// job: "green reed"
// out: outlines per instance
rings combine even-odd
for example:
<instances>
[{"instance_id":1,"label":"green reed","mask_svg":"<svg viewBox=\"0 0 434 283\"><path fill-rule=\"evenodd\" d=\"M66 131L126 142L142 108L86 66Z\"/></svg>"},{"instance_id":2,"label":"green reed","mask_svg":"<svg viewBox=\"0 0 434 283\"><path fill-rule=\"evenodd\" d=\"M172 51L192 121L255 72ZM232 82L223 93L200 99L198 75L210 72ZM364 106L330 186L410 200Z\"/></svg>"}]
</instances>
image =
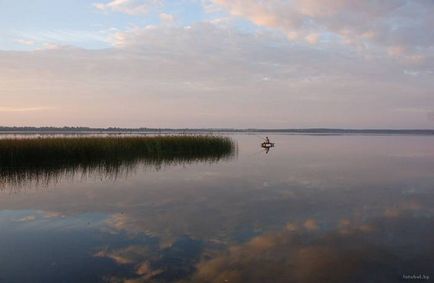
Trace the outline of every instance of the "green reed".
<instances>
[{"instance_id":1,"label":"green reed","mask_svg":"<svg viewBox=\"0 0 434 283\"><path fill-rule=\"evenodd\" d=\"M159 168L163 165L195 162L200 161L214 162L232 156L235 150L235 145L231 138L215 136L193 135L179 135L177 136L98 137L61 137L18 139L0 139L0 183L13 183L18 184L23 181L36 180L44 180L56 178L60 175L73 174L79 172L87 174L97 171L106 175L115 175L122 171L129 170L139 163Z\"/></svg>"}]
</instances>

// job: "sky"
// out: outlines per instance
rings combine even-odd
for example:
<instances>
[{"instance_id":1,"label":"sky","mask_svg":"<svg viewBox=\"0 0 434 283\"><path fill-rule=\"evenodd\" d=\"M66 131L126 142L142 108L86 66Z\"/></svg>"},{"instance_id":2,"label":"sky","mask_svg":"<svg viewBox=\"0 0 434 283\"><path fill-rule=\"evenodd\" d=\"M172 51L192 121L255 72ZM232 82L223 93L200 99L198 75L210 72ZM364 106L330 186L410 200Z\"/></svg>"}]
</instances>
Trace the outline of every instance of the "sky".
<instances>
[{"instance_id":1,"label":"sky","mask_svg":"<svg viewBox=\"0 0 434 283\"><path fill-rule=\"evenodd\" d=\"M303 128L318 127L343 128L434 128L434 0L178 0L0 0L0 125L5 126L48 126L212 128Z\"/></svg>"}]
</instances>

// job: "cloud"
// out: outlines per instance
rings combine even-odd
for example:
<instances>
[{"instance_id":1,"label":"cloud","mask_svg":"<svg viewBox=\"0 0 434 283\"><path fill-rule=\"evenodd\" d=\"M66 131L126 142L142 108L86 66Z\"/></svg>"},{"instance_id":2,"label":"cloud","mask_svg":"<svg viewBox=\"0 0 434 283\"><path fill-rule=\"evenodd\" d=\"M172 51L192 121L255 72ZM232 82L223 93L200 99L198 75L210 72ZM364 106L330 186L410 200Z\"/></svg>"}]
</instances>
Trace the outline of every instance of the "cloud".
<instances>
[{"instance_id":1,"label":"cloud","mask_svg":"<svg viewBox=\"0 0 434 283\"><path fill-rule=\"evenodd\" d=\"M0 112L29 112L42 111L54 109L50 107L0 107Z\"/></svg>"},{"instance_id":2,"label":"cloud","mask_svg":"<svg viewBox=\"0 0 434 283\"><path fill-rule=\"evenodd\" d=\"M28 46L32 46L36 43L35 42L34 40L26 39L20 39L16 40L16 42L22 45Z\"/></svg>"},{"instance_id":3,"label":"cloud","mask_svg":"<svg viewBox=\"0 0 434 283\"><path fill-rule=\"evenodd\" d=\"M40 49L41 50L53 50L65 48L70 48L67 46L61 45L54 43L44 43Z\"/></svg>"},{"instance_id":4,"label":"cloud","mask_svg":"<svg viewBox=\"0 0 434 283\"><path fill-rule=\"evenodd\" d=\"M165 24L171 24L173 23L175 19L173 15L165 13L160 13L159 18L160 16L160 21Z\"/></svg>"},{"instance_id":5,"label":"cloud","mask_svg":"<svg viewBox=\"0 0 434 283\"><path fill-rule=\"evenodd\" d=\"M0 52L0 83L3 105L22 105L23 100L32 105L53 105L60 111L38 111L41 115L26 116L32 123L69 125L181 127L346 127L429 127L429 121L416 113L397 113L394 109L407 107L410 99L413 107L422 107L434 103L427 90L433 87L430 77L430 64L409 67L389 57L382 55L366 58L342 45L330 43L329 48L318 48L304 42L291 42L283 35L265 31L244 32L227 25L215 23L200 23L187 26L168 25L137 27L123 32L115 31L111 38L112 48L101 50L87 50L76 48L61 48L31 52ZM25 123L25 116L15 117L0 114L2 121L13 124ZM314 33L309 40L322 44L325 39L319 34ZM407 76L402 69L417 72L419 76ZM4 113L11 110L3 108Z\"/></svg>"},{"instance_id":6,"label":"cloud","mask_svg":"<svg viewBox=\"0 0 434 283\"><path fill-rule=\"evenodd\" d=\"M231 15L245 18L260 26L279 29L288 35L291 40L305 40L312 44L318 44L317 34L322 34L330 40L335 40L361 48L371 50L375 48L382 48L393 56L433 56L434 36L431 31L433 24L434 3L430 1L389 0L383 1L331 0L306 0L284 1L279 0L263 1L239 0L213 0L213 2L227 10Z\"/></svg>"},{"instance_id":7,"label":"cloud","mask_svg":"<svg viewBox=\"0 0 434 283\"><path fill-rule=\"evenodd\" d=\"M308 35L305 38L307 42L313 45L318 43L320 38L320 35L318 34L313 33Z\"/></svg>"},{"instance_id":8,"label":"cloud","mask_svg":"<svg viewBox=\"0 0 434 283\"><path fill-rule=\"evenodd\" d=\"M160 0L114 0L107 3L95 3L94 5L97 9L107 11L105 10L123 13L130 15L136 16L141 15L146 15L152 7L161 4Z\"/></svg>"}]
</instances>

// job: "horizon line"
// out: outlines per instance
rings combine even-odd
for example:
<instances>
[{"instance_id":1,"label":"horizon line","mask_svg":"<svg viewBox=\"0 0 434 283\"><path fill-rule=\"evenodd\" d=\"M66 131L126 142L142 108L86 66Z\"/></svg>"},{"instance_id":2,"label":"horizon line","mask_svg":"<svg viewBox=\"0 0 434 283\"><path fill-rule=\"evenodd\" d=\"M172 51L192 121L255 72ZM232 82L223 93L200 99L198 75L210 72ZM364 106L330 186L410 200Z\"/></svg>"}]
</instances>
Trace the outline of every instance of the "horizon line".
<instances>
[{"instance_id":1,"label":"horizon line","mask_svg":"<svg viewBox=\"0 0 434 283\"><path fill-rule=\"evenodd\" d=\"M291 128L236 128L218 127L202 128L198 127L196 128L182 127L178 128L162 127L99 127L77 126L62 126L58 127L54 126L0 126L0 132L21 131L37 131L41 132L46 131L105 131L109 132L114 131L259 131L268 132L266 131L275 132L295 132L299 131L304 132L311 132L352 131L356 132L371 131L375 132L384 131L395 132L412 131L434 132L434 128L344 128L322 127Z\"/></svg>"}]
</instances>

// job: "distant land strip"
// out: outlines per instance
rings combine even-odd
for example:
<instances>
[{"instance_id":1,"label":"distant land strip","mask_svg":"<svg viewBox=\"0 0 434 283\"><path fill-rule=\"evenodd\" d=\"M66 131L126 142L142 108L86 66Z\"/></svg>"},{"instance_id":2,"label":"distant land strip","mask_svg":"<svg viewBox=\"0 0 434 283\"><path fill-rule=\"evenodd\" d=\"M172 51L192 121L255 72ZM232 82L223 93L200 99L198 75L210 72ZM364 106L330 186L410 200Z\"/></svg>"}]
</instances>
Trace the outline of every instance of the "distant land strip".
<instances>
[{"instance_id":1,"label":"distant land strip","mask_svg":"<svg viewBox=\"0 0 434 283\"><path fill-rule=\"evenodd\" d=\"M391 135L434 135L434 129L348 129L326 128L274 129L252 128L239 129L227 128L120 128L116 127L102 128L80 127L10 127L0 126L0 133L10 134L13 133L39 133L43 134L70 133L91 133L93 134L104 133L108 134L121 133L201 133L269 133L312 134L368 134Z\"/></svg>"}]
</instances>

